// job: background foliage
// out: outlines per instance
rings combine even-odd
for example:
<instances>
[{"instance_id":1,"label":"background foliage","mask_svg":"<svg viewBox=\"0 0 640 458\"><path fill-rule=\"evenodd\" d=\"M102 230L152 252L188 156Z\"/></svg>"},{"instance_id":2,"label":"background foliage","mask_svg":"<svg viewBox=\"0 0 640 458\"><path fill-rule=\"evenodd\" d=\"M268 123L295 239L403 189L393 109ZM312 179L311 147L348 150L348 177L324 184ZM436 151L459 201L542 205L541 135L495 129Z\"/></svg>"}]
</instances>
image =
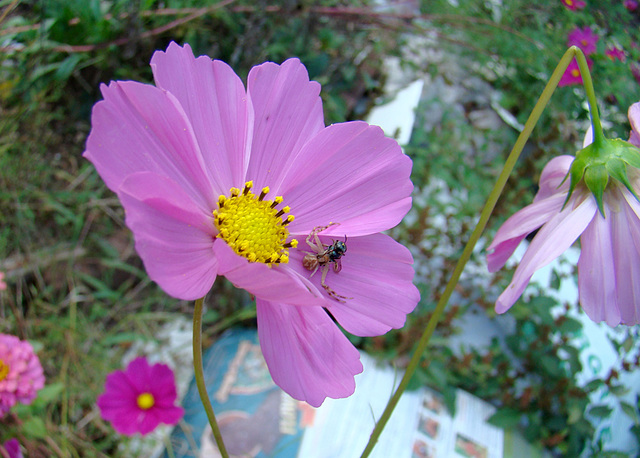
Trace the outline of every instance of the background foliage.
<instances>
[{"instance_id":1,"label":"background foliage","mask_svg":"<svg viewBox=\"0 0 640 458\"><path fill-rule=\"evenodd\" d=\"M47 387L32 406L17 408L0 422L0 441L17 436L32 456L114 456L121 441L96 413L95 398L102 390L105 374L121 366L121 357L134 342L156 340L158 328L178 317L190 318L191 304L169 298L149 280L136 253L119 202L81 155L88 132L91 107L100 98L99 85L117 78L151 82L150 56L173 40L190 43L196 53L227 61L243 78L254 64L298 56L321 85L327 123L363 118L380 96L388 74L388 57L397 57L405 74L423 76L435 87L453 91L451 97L422 97L415 131L405 151L414 159L415 206L405 222L393 233L413 250L423 300L404 328L374 339L352 338L361 348L401 366L424 327L506 154L530 111L566 46L566 35L574 26L591 26L600 37L592 71L604 118L611 122L610 135L627 138L626 108L638 99L638 83L632 69L640 68L639 11L630 12L619 2L589 2L585 10L572 12L557 1L526 2L521 0L448 2L444 0L400 3L393 8L374 6L373 2L286 0L276 2L168 0L123 1L78 0L0 1L0 270L7 273L8 290L0 293L0 330L34 342L47 376ZM620 373L639 366L631 351L637 339L637 328L616 344L621 356L618 370L585 386L577 386L574 376L583 369L570 339L581 333L580 322L550 313L555 300L540 294L511 309L513 331L504 341L494 340L487 348L455 350L449 343L459 331L459 320L471 313L493 319L492 302L510 274L488 276L479 250L432 342L415 382L432 384L451 399L452 387L462 387L501 408L493 421L503 427L521 427L528 439L559 455L575 456L584 448L597 455L603 444L593 436L596 423L610 413L605 406L590 405L589 395L601 389L620 396L627 390L617 382ZM496 210L489 235L518 207L529 202L543 164L555 154L572 153L580 146L587 119L581 88L568 87L557 90ZM208 301L217 304L205 314L208 342L232 323L254 325L252 305L248 296L218 279ZM503 125L482 125L473 113L499 112ZM612 44L626 50L626 62L609 60L604 51ZM622 406L635 423L636 436L640 426L637 403Z\"/></svg>"}]
</instances>

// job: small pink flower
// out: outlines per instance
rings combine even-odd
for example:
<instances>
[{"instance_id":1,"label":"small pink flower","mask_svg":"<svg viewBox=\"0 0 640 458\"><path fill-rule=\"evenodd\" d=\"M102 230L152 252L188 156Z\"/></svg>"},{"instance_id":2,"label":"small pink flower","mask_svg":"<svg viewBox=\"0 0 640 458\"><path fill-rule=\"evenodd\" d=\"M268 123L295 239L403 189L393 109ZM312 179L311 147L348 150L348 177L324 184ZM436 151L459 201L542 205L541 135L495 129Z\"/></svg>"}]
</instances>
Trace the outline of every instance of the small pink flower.
<instances>
[{"instance_id":1,"label":"small pink flower","mask_svg":"<svg viewBox=\"0 0 640 458\"><path fill-rule=\"evenodd\" d=\"M624 3L624 7L629 11L635 11L638 7L638 2L634 0L625 0Z\"/></svg>"},{"instance_id":2,"label":"small pink flower","mask_svg":"<svg viewBox=\"0 0 640 458\"><path fill-rule=\"evenodd\" d=\"M618 60L624 63L626 59L625 54L623 50L615 46L613 46L608 48L605 52L606 56L607 56L613 61Z\"/></svg>"},{"instance_id":3,"label":"small pink flower","mask_svg":"<svg viewBox=\"0 0 640 458\"><path fill-rule=\"evenodd\" d=\"M561 87L571 85L581 85L583 81L582 78L577 61L573 59L565 71L558 83L558 87ZM592 68L593 62L588 58L586 58L587 64L590 70Z\"/></svg>"},{"instance_id":4,"label":"small pink flower","mask_svg":"<svg viewBox=\"0 0 640 458\"><path fill-rule=\"evenodd\" d=\"M579 28L575 27L568 35L567 46L577 46L587 55L593 54L596 50L596 45L599 39L598 35L594 33L590 27Z\"/></svg>"},{"instance_id":5,"label":"small pink flower","mask_svg":"<svg viewBox=\"0 0 640 458\"><path fill-rule=\"evenodd\" d=\"M129 436L139 433L144 435L150 433L161 423L172 425L176 424L184 415L184 409L174 405L177 397L173 371L167 365L158 363L150 366L144 357L138 357L129 363L125 371L117 370L107 375L104 393L98 397L97 402L102 418L111 422L114 428L118 433Z\"/></svg>"},{"instance_id":6,"label":"small pink flower","mask_svg":"<svg viewBox=\"0 0 640 458\"><path fill-rule=\"evenodd\" d=\"M543 170L540 180L540 188L532 203L514 214L502 225L488 249L488 268L493 272L501 268L523 239L530 233L540 228L527 249L509 285L496 301L496 313L505 313L521 295L535 271L547 265L566 250L580 237L581 253L578 264L578 286L581 306L589 317L596 322L604 321L611 326L621 324L634 325L640 322L640 204L635 196L617 180L610 179L604 192L603 203L605 218L599 211L595 197L582 183L577 186L565 204L570 184L565 178L573 161L574 156L560 156L551 160ZM640 102L630 106L629 113L632 129L629 142L640 147ZM629 166L627 170L629 180L636 193L640 192L640 170ZM591 137L586 137L585 146L591 142Z\"/></svg>"},{"instance_id":7,"label":"small pink flower","mask_svg":"<svg viewBox=\"0 0 640 458\"><path fill-rule=\"evenodd\" d=\"M14 438L6 441L0 448L0 456L6 456L1 453L4 446L4 451L8 456L8 458L23 458L22 452L20 448L20 444L18 440Z\"/></svg>"},{"instance_id":8,"label":"small pink flower","mask_svg":"<svg viewBox=\"0 0 640 458\"><path fill-rule=\"evenodd\" d=\"M45 379L42 366L30 343L19 339L13 335L0 334L0 419L17 403L30 404L37 395L37 391L44 387Z\"/></svg>"},{"instance_id":9,"label":"small pink flower","mask_svg":"<svg viewBox=\"0 0 640 458\"><path fill-rule=\"evenodd\" d=\"M273 380L293 397L318 407L326 397L347 397L355 390L354 376L362 371L359 353L334 322L353 334L372 337L402 326L420 298L413 282L413 258L407 249L382 232L397 225L411 206L411 162L394 140L385 137L380 128L358 121L325 126L319 83L309 80L308 71L298 59L289 59L280 65L270 62L251 68L246 86L227 64L203 56L195 58L189 45L170 44L165 52L156 52L151 60L156 86L121 80L102 87L104 99L93 106L91 131L84 154L94 165L109 188L116 192L125 209L127 226L133 231L137 249L151 278L169 294L188 301L205 296L219 274L256 297L259 340Z\"/></svg>"},{"instance_id":10,"label":"small pink flower","mask_svg":"<svg viewBox=\"0 0 640 458\"><path fill-rule=\"evenodd\" d=\"M1 271L0 272L0 291L6 290L7 289L7 285L5 281L4 282L5 274L5 273Z\"/></svg>"},{"instance_id":11,"label":"small pink flower","mask_svg":"<svg viewBox=\"0 0 640 458\"><path fill-rule=\"evenodd\" d=\"M561 0L562 4L567 8L572 11L581 10L586 6L586 3L582 0Z\"/></svg>"}]
</instances>

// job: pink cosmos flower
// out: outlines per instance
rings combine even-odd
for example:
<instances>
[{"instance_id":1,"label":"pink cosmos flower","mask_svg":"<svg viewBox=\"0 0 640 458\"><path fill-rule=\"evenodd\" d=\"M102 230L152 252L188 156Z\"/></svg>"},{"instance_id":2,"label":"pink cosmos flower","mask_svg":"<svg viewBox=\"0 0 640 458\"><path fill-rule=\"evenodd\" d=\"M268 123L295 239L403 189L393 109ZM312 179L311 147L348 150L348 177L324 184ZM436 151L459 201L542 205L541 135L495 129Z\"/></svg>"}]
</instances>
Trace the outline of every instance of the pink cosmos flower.
<instances>
[{"instance_id":1,"label":"pink cosmos flower","mask_svg":"<svg viewBox=\"0 0 640 458\"><path fill-rule=\"evenodd\" d=\"M623 50L615 46L610 46L605 52L606 56L607 56L613 61L618 60L624 63L626 59L625 54Z\"/></svg>"},{"instance_id":2,"label":"pink cosmos flower","mask_svg":"<svg viewBox=\"0 0 640 458\"><path fill-rule=\"evenodd\" d=\"M38 391L44 387L45 379L42 366L30 343L19 339L13 335L0 334L0 419L17 403L30 404L36 396Z\"/></svg>"},{"instance_id":3,"label":"pink cosmos flower","mask_svg":"<svg viewBox=\"0 0 640 458\"><path fill-rule=\"evenodd\" d=\"M0 447L0 456L4 456L8 456L8 458L23 458L22 452L20 448L20 444L18 440L14 438L7 441ZM3 450L7 455L3 455Z\"/></svg>"},{"instance_id":4,"label":"pink cosmos flower","mask_svg":"<svg viewBox=\"0 0 640 458\"><path fill-rule=\"evenodd\" d=\"M420 297L413 283L412 256L406 248L380 232L397 225L411 206L411 163L394 140L385 137L381 129L360 121L325 126L319 84L309 79L305 66L295 58L278 65L270 62L254 67L248 75L247 88L227 64L203 56L195 58L190 47L171 43L165 52L156 52L151 60L156 86L124 80L101 87L104 99L93 108L92 127L84 156L91 160L109 188L116 192L125 207L127 224L133 231L137 249L151 278L172 296L187 300L204 297L219 274L256 296L259 339L263 353L275 382L295 398L319 406L327 396L335 398L350 396L355 388L354 376L362 371L359 354L334 323L334 318L349 332L362 336L380 335L394 328L400 328Z\"/></svg>"},{"instance_id":5,"label":"pink cosmos flower","mask_svg":"<svg viewBox=\"0 0 640 458\"><path fill-rule=\"evenodd\" d=\"M634 195L618 181L610 179L604 192L603 205L605 217L599 212L595 196L583 185L578 185L565 204L570 183L565 178L574 159L572 156L560 156L551 160L543 170L540 180L540 188L532 204L515 213L502 225L488 249L488 268L493 272L501 268L522 240L530 233L540 227L515 272L511 282L496 302L496 313L505 313L521 295L534 272L548 264L566 250L580 237L581 253L578 264L578 284L581 307L594 322L604 321L612 327L621 323L631 325L640 323L640 293L637 286L640 282L640 204ZM640 147L640 102L630 106L629 113L632 129L629 142ZM640 191L640 171L633 167L627 167L628 178L636 193ZM589 134L585 140L585 146L592 142Z\"/></svg>"},{"instance_id":6,"label":"pink cosmos flower","mask_svg":"<svg viewBox=\"0 0 640 458\"><path fill-rule=\"evenodd\" d=\"M172 425L176 424L184 415L184 409L174 405L177 397L173 371L167 365L158 363L150 366L144 357L138 357L130 362L125 371L117 370L107 375L104 393L98 397L97 402L102 418L111 422L114 428L118 433L131 436L137 433L144 435L150 433L161 423Z\"/></svg>"},{"instance_id":7,"label":"pink cosmos flower","mask_svg":"<svg viewBox=\"0 0 640 458\"><path fill-rule=\"evenodd\" d=\"M568 35L567 46L577 46L587 55L593 54L596 50L596 45L599 39L598 35L594 33L590 27L579 28L575 27Z\"/></svg>"},{"instance_id":8,"label":"pink cosmos flower","mask_svg":"<svg viewBox=\"0 0 640 458\"><path fill-rule=\"evenodd\" d=\"M7 289L7 285L5 281L4 282L5 274L5 273L1 271L0 272L0 291L6 290Z\"/></svg>"},{"instance_id":9,"label":"pink cosmos flower","mask_svg":"<svg viewBox=\"0 0 640 458\"><path fill-rule=\"evenodd\" d=\"M567 8L572 11L581 10L586 6L586 3L582 0L561 0L562 4Z\"/></svg>"},{"instance_id":10,"label":"pink cosmos flower","mask_svg":"<svg viewBox=\"0 0 640 458\"><path fill-rule=\"evenodd\" d=\"M576 59L573 59L568 66L558 83L558 87L561 87L571 85L580 85L583 83L582 78L577 61ZM593 68L592 67L593 63L589 58L586 58L587 64L589 69Z\"/></svg>"},{"instance_id":11,"label":"pink cosmos flower","mask_svg":"<svg viewBox=\"0 0 640 458\"><path fill-rule=\"evenodd\" d=\"M638 7L638 2L634 0L625 0L624 3L623 2L625 8L629 11L635 11Z\"/></svg>"}]
</instances>

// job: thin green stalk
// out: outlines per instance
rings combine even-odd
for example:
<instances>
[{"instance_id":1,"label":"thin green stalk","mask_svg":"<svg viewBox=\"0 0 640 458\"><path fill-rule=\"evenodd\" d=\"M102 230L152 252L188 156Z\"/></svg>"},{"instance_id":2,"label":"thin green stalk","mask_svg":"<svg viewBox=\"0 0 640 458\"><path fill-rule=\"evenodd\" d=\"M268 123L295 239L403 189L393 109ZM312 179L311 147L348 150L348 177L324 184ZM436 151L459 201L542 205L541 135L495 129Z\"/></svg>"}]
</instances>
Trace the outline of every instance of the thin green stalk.
<instances>
[{"instance_id":1,"label":"thin green stalk","mask_svg":"<svg viewBox=\"0 0 640 458\"><path fill-rule=\"evenodd\" d=\"M403 377L397 389L390 399L384 411L373 430L368 443L360 458L367 458L372 451L401 396L418 366L419 362L453 292L463 270L471 255L476 244L485 228L489 218L506 183L531 133L553 93L564 72L579 49L572 46L563 56L538 100L514 146L509 155L492 191L489 196L481 213L479 220L468 241L447 285L444 290L414 352Z\"/></svg>"},{"instance_id":2,"label":"thin green stalk","mask_svg":"<svg viewBox=\"0 0 640 458\"><path fill-rule=\"evenodd\" d=\"M193 345L194 369L197 388L211 427L215 439L219 450L223 458L230 458L224 444L206 388L204 377L202 350L202 322L203 302L204 298L195 300L193 324Z\"/></svg>"},{"instance_id":3,"label":"thin green stalk","mask_svg":"<svg viewBox=\"0 0 640 458\"><path fill-rule=\"evenodd\" d=\"M585 55L579 48L574 46L569 49L573 49L583 81L583 85L589 106L593 133L593 143L596 144L602 142L604 142L605 138L599 116L597 101L589 68Z\"/></svg>"}]
</instances>

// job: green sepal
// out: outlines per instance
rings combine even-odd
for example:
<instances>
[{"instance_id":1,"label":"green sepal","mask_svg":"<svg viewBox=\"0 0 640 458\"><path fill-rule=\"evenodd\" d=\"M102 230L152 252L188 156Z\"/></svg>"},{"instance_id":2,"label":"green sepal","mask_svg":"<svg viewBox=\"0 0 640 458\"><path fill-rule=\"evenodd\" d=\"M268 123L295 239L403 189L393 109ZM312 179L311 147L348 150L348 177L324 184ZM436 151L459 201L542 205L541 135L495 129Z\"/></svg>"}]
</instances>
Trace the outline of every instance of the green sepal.
<instances>
[{"instance_id":1,"label":"green sepal","mask_svg":"<svg viewBox=\"0 0 640 458\"><path fill-rule=\"evenodd\" d=\"M603 202L603 194L608 182L609 176L606 165L599 164L587 167L584 174L584 181L587 187L595 197L599 210L603 217L605 217Z\"/></svg>"},{"instance_id":2,"label":"green sepal","mask_svg":"<svg viewBox=\"0 0 640 458\"><path fill-rule=\"evenodd\" d=\"M619 139L614 139L608 141L611 145L615 147L615 155L621 159L626 163L636 168L640 168L640 149L634 145L629 142Z\"/></svg>"},{"instance_id":3,"label":"green sepal","mask_svg":"<svg viewBox=\"0 0 640 458\"><path fill-rule=\"evenodd\" d=\"M562 207L563 210L577 185L582 179L586 168L588 163L588 161L584 159L584 156L580 157L580 153L582 150L577 153L575 158L572 163L570 169L568 173L565 177L560 184L561 186L566 180L568 176L570 179L570 183L568 192L564 203ZM588 148L592 145L589 145L585 148Z\"/></svg>"},{"instance_id":4,"label":"green sepal","mask_svg":"<svg viewBox=\"0 0 640 458\"><path fill-rule=\"evenodd\" d=\"M622 159L615 159L607 162L606 166L608 174L613 178L623 184L634 196L639 202L640 199L633 188L628 178L627 173L627 163Z\"/></svg>"}]
</instances>

